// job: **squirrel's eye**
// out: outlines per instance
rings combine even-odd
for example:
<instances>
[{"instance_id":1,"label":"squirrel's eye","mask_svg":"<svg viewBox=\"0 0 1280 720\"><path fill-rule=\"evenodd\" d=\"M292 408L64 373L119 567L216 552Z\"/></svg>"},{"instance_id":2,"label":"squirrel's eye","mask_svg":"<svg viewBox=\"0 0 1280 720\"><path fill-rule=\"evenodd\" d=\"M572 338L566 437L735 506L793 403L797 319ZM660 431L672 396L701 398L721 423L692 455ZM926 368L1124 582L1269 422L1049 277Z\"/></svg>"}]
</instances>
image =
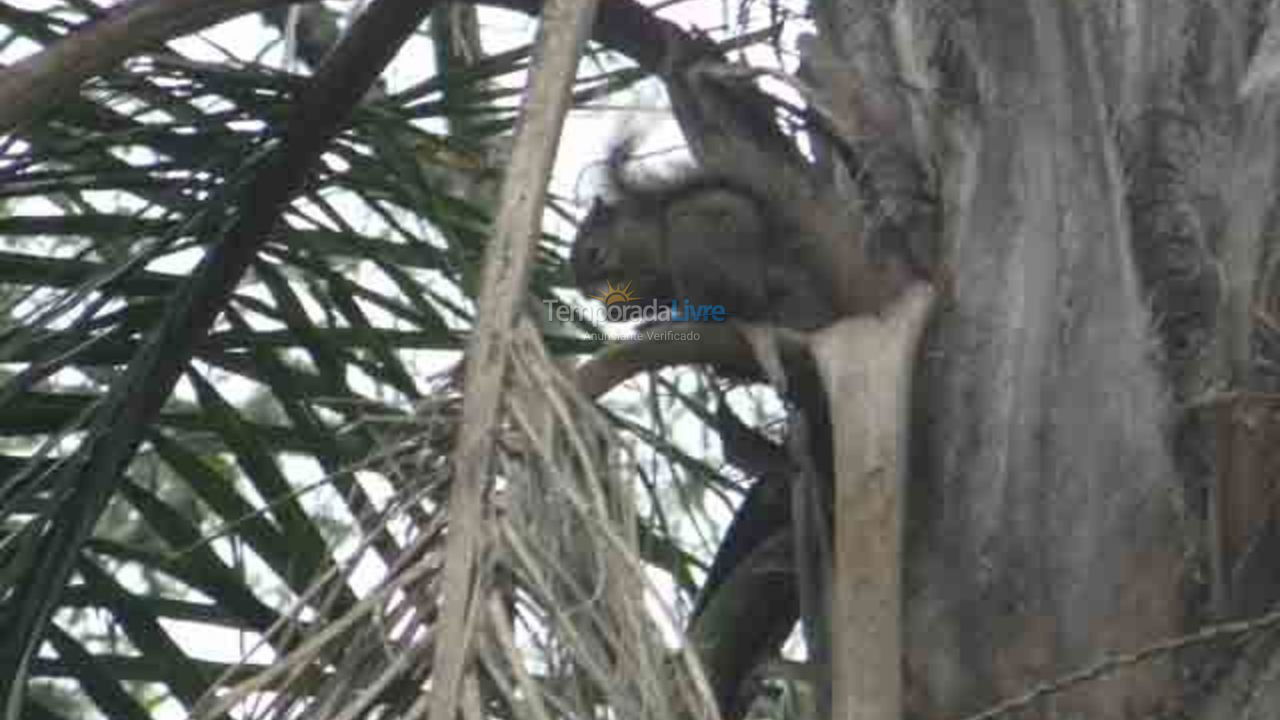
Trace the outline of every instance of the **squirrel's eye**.
<instances>
[{"instance_id":1,"label":"squirrel's eye","mask_svg":"<svg viewBox=\"0 0 1280 720\"><path fill-rule=\"evenodd\" d=\"M585 248L585 257L587 264L593 267L598 267L603 265L606 258L606 254L604 248L594 246Z\"/></svg>"}]
</instances>

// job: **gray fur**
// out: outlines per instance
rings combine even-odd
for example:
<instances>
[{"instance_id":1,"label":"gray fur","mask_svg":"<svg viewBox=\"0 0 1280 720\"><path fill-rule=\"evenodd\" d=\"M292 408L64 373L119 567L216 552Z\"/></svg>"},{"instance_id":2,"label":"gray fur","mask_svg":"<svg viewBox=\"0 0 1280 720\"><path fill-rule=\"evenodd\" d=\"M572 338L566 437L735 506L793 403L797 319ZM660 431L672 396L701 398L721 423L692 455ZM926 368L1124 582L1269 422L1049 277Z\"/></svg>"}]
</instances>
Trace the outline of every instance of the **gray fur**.
<instances>
[{"instance_id":1,"label":"gray fur","mask_svg":"<svg viewBox=\"0 0 1280 720\"><path fill-rule=\"evenodd\" d=\"M731 319L768 322L806 330L826 325L842 314L873 311L901 287L903 273L898 263L882 263L872 268L864 255L855 214L828 195L818 192L799 168L782 167L740 149L700 169L689 169L671 176L639 178L622 170L631 153L631 143L623 142L609 159L612 202L598 201L581 226L570 258L578 287L589 294L599 294L610 282L616 288L630 284L631 294L647 301L651 298L723 305Z\"/></svg>"}]
</instances>

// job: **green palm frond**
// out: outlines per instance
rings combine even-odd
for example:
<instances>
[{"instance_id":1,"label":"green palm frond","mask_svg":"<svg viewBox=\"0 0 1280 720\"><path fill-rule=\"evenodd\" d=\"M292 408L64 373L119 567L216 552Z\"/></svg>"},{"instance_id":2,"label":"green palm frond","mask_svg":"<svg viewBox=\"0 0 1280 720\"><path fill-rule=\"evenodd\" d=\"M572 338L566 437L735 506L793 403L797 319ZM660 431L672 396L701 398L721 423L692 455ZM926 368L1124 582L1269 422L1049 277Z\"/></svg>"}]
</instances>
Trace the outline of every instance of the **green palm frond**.
<instances>
[{"instance_id":1,"label":"green palm frond","mask_svg":"<svg viewBox=\"0 0 1280 720\"><path fill-rule=\"evenodd\" d=\"M414 413L437 402L442 417L453 411L429 382L457 358L469 328L501 161L493 156L510 130L530 50L519 47L438 73L403 89L369 91L339 121L304 175L286 164L324 98L313 94L324 77L287 73L230 50L219 61L178 50L176 43L128 61L0 143L0 436L0 681L0 698L24 670L35 680L73 681L79 697L112 718L147 718L165 704L191 708L220 679L236 681L303 646L326 621L350 616L366 589L345 564L362 542L389 568L407 552L411 534L385 517L433 529L440 487L413 475L423 460L404 461L405 476L388 471ZM667 572L682 592L694 592L699 563L681 521L663 518L699 505L672 487L689 483L737 492L732 482L652 428L662 414L684 413L697 402L679 398L660 407L636 406L619 414L615 426L628 430L649 502L639 529L646 560ZM0 29L44 46L72 28L56 14L0 3ZM549 301L568 282L563 240L547 236L539 251L531 293ZM576 89L582 103L628 88L644 77L636 69L603 62ZM589 353L601 343L557 329L545 341L555 353ZM68 717L59 704L33 691L17 717ZM242 651L262 641L265 653L239 668L226 653L210 658L207 647L234 644ZM295 174L306 178L292 191L272 183ZM451 438L442 429L433 449L443 457ZM327 681L311 668L303 684ZM385 691L391 706L404 685ZM222 264L238 248L253 250Z\"/></svg>"}]
</instances>

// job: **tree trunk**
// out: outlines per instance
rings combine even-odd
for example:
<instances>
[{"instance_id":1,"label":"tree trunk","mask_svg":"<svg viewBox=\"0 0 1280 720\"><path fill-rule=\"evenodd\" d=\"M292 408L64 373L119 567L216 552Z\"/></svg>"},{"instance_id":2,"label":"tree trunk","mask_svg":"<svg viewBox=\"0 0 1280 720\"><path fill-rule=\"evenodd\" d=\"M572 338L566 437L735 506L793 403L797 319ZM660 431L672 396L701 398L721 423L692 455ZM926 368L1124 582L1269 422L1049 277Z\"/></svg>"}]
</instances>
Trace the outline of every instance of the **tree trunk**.
<instances>
[{"instance_id":1,"label":"tree trunk","mask_svg":"<svg viewBox=\"0 0 1280 720\"><path fill-rule=\"evenodd\" d=\"M1274 373L1269 262L1276 193L1276 106L1267 56L1273 43L1261 39L1280 2L978 0L958 4L917 0L833 0L813 4L820 34L806 77L867 157L849 202L873 202L872 240L935 248L945 297L928 341L917 394L905 553L906 717L960 717L1093 664L1109 655L1133 652L1190 632L1207 619L1261 610L1280 594L1280 576L1260 561L1276 532L1271 454L1280 426L1271 416ZM1135 661L1020 705L1029 718L1125 718L1200 707L1223 665L1170 652L1150 652ZM1273 650L1262 646L1209 703L1214 718L1275 707L1269 695L1243 692L1264 677ZM702 112L702 125L685 121L698 102L670 75L673 102L686 127L707 136L706 118L732 125L733 116ZM737 133L755 137L746 112ZM932 192L933 219L918 196ZM1212 606L1206 576L1215 576Z\"/></svg>"},{"instance_id":2,"label":"tree trunk","mask_svg":"<svg viewBox=\"0 0 1280 720\"><path fill-rule=\"evenodd\" d=\"M895 31L923 41L898 53L947 52L951 86L915 88L930 101L928 123L938 127L944 254L954 290L932 337L917 419L917 466L908 516L907 627L908 712L924 717L949 717L975 711L1115 652L1128 652L1188 630L1193 616L1204 613L1192 586L1205 545L1193 489L1204 485L1204 470L1174 459L1171 425L1184 419L1170 399L1191 399L1211 382L1249 388L1256 363L1251 347L1267 223L1275 194L1274 102L1236 99L1247 42L1257 36L1256 4L1009 2L993 0L927 20L920 3L898 3ZM1134 718L1182 705L1190 691L1167 655L1074 687L1028 707L1029 717ZM1206 325L1217 339L1159 363L1158 341L1172 347ZM1196 426L1178 436L1180 460L1209 440ZM1219 269L1187 278L1167 269L1177 252L1180 260ZM1152 324L1151 301L1160 314L1178 309L1175 321ZM1195 121L1201 131L1173 135L1169 125ZM1165 172L1163 186L1152 181L1153 167ZM1257 475L1239 481L1256 492ZM1163 286L1180 280L1179 294Z\"/></svg>"},{"instance_id":3,"label":"tree trunk","mask_svg":"<svg viewBox=\"0 0 1280 720\"><path fill-rule=\"evenodd\" d=\"M1151 319L1135 267L1125 179L1116 143L1118 86L1112 72L1128 41L1097 3L975 2L972 15L952 19L976 78L976 104L947 118L948 161L941 179L946 255L953 281L953 304L942 313L932 344L920 417L918 466L908 520L907 582L909 707L924 718L970 713L1098 659L1106 651L1129 651L1183 631L1186 542L1181 493L1165 432L1170 407L1154 360ZM1139 717L1175 702L1180 695L1173 666L1162 660L1144 664L1045 701L1031 710L1034 717Z\"/></svg>"}]
</instances>

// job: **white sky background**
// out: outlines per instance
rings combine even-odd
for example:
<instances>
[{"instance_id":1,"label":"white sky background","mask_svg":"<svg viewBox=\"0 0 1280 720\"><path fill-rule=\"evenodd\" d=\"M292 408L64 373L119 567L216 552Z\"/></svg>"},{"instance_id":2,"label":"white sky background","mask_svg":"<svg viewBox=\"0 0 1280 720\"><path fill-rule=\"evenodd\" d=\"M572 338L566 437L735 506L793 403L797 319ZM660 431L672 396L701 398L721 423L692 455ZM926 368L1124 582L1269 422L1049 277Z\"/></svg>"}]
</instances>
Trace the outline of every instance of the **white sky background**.
<instances>
[{"instance_id":1,"label":"white sky background","mask_svg":"<svg viewBox=\"0 0 1280 720\"><path fill-rule=\"evenodd\" d=\"M629 127L645 130L644 151L675 151L658 157L680 159L681 135L668 110L660 85L648 80L624 96L597 100L591 108L573 111L567 119L551 183L552 194L586 203L597 189L599 164L612 140ZM189 57L225 62L220 46L247 60L258 57L264 43L275 36L256 15L247 15L206 31L199 36L170 43ZM487 53L496 53L533 42L537 19L519 14L481 8L481 37ZM662 15L684 26L713 32L723 28L727 16L733 30L739 0L687 0L664 11ZM421 81L435 72L428 36L422 32L410 41L384 77L393 91ZM246 648L242 635L201 625L165 622L185 642L199 635L197 655L223 661L239 658ZM718 447L706 437L699 422L688 417L673 428L674 438L700 456L718 455ZM286 460L289 475L302 484L321 479L319 467L310 461ZM38 49L32 44L18 41L0 49L0 63L8 64ZM234 381L218 389L236 400L247 398L255 389L245 381ZM778 60L768 48L756 48L746 56L751 63L774 67ZM259 59L267 64L283 68L286 64L283 42L279 43ZM41 11L62 4L52 0L20 0L13 4L22 9ZM425 373L443 367L458 357L453 353L442 353L420 367ZM637 382L613 396L625 404L649 390ZM548 213L548 230L563 236L572 236L572 227ZM729 510L714 502L710 512L721 527L729 517ZM675 595L668 578L656 572L653 578L665 588L662 593L668 600ZM250 577L271 575L260 562L249 563ZM806 29L794 21L788 24L787 48L798 31ZM168 260L175 264L158 270L185 271L179 264L194 262L193 258ZM342 12L354 6L352 2L327 2ZM769 18L753 18L751 30L767 25ZM367 576L370 581L381 575L379 568L369 566ZM600 12L608 12L609 0L602 0ZM178 706L173 703L174 718L183 716ZM270 657L259 655L251 660L270 661ZM47 212L52 205L29 210ZM685 527L689 533L697 533L697 528Z\"/></svg>"}]
</instances>

